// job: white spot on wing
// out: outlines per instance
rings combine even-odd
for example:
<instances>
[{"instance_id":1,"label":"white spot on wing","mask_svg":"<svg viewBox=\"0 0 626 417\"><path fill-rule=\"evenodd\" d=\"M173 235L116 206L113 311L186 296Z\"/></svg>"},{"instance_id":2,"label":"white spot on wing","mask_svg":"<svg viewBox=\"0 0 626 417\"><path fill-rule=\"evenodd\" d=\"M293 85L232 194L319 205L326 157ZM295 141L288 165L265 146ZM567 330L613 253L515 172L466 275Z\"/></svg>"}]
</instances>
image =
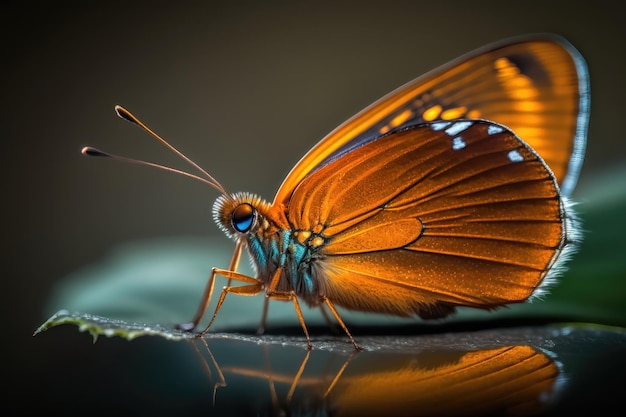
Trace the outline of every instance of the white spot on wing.
<instances>
[{"instance_id":1,"label":"white spot on wing","mask_svg":"<svg viewBox=\"0 0 626 417\"><path fill-rule=\"evenodd\" d=\"M459 137L455 137L452 141L452 149L455 150L459 150L465 148L466 144L462 138L463 137L457 136Z\"/></svg>"},{"instance_id":2,"label":"white spot on wing","mask_svg":"<svg viewBox=\"0 0 626 417\"><path fill-rule=\"evenodd\" d=\"M470 121L462 121L460 122L455 122L452 126L445 130L446 134L451 135L449 136L454 136L470 127L473 123Z\"/></svg>"},{"instance_id":3,"label":"white spot on wing","mask_svg":"<svg viewBox=\"0 0 626 417\"><path fill-rule=\"evenodd\" d=\"M508 157L511 162L520 162L524 160L523 156L516 150L513 150L508 153Z\"/></svg>"},{"instance_id":4,"label":"white spot on wing","mask_svg":"<svg viewBox=\"0 0 626 417\"><path fill-rule=\"evenodd\" d=\"M489 125L487 134L491 135L495 134L500 133L504 130L502 127L495 125Z\"/></svg>"},{"instance_id":5,"label":"white spot on wing","mask_svg":"<svg viewBox=\"0 0 626 417\"><path fill-rule=\"evenodd\" d=\"M431 127L433 130L438 131L442 130L451 124L451 122L436 122L431 125Z\"/></svg>"}]
</instances>

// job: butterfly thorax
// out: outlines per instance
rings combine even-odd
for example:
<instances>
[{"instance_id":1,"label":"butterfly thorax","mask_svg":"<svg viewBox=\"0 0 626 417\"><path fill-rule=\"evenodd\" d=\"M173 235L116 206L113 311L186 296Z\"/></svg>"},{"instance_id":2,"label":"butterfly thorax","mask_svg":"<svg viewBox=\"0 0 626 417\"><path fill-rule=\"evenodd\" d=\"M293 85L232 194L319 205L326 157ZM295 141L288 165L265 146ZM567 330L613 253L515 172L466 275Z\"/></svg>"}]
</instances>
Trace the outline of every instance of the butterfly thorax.
<instances>
[{"instance_id":1,"label":"butterfly thorax","mask_svg":"<svg viewBox=\"0 0 626 417\"><path fill-rule=\"evenodd\" d=\"M318 260L321 256L320 251L324 241L315 231L299 230L292 227L288 221L283 206L274 206L257 196L249 193L237 193L230 196L223 196L217 199L213 211L215 221L226 234L235 240L244 240L258 279L265 285L269 285L277 270L281 268L281 277L276 290L281 291L293 291L309 305L318 305L323 289L323 281ZM246 215L237 217L237 211L244 207Z\"/></svg>"}]
</instances>

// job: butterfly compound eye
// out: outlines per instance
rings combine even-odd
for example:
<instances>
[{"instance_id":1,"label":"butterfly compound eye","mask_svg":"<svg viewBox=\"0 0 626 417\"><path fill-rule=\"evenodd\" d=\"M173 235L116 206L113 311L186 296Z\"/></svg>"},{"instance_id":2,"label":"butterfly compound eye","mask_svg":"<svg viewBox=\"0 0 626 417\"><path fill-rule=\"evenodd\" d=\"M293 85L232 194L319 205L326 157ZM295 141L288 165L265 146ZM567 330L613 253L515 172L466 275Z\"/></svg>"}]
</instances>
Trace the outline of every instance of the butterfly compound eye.
<instances>
[{"instance_id":1,"label":"butterfly compound eye","mask_svg":"<svg viewBox=\"0 0 626 417\"><path fill-rule=\"evenodd\" d=\"M241 204L235 208L232 214L232 224L235 229L239 232L244 233L248 231L252 226L256 212L253 206L249 204L245 203Z\"/></svg>"}]
</instances>

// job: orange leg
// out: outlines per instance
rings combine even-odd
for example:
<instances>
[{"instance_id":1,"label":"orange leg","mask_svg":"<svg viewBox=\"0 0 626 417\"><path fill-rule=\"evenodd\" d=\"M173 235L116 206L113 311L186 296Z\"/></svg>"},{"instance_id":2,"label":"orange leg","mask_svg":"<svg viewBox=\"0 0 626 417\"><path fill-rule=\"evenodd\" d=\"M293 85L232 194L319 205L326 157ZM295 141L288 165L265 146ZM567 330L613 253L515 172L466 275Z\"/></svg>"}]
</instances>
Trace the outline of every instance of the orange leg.
<instances>
[{"instance_id":1,"label":"orange leg","mask_svg":"<svg viewBox=\"0 0 626 417\"><path fill-rule=\"evenodd\" d=\"M298 318L307 340L307 346L308 350L312 349L309 335L299 303L296 295L294 291L275 291L280 281L280 277L282 272L282 268L278 268L269 284L266 294L267 299L275 299L285 301L293 301Z\"/></svg>"},{"instance_id":2,"label":"orange leg","mask_svg":"<svg viewBox=\"0 0 626 417\"><path fill-rule=\"evenodd\" d=\"M323 304L319 304L319 308L324 320L329 328L330 332L334 334L339 334L339 332L337 328L337 324L331 320L330 316L329 316L327 311Z\"/></svg>"},{"instance_id":3,"label":"orange leg","mask_svg":"<svg viewBox=\"0 0 626 417\"><path fill-rule=\"evenodd\" d=\"M326 305L327 305L331 312L350 340L357 351L361 351L363 349L357 345L354 339L349 331L347 327L341 318L338 312L330 300L325 296L323 296L322 299Z\"/></svg>"},{"instance_id":4,"label":"orange leg","mask_svg":"<svg viewBox=\"0 0 626 417\"><path fill-rule=\"evenodd\" d=\"M248 283L250 285L236 286L228 286L224 287L217 303L215 311L208 325L197 335L200 337L208 332L217 316L228 293L232 293L245 296L251 296L259 294L265 287L259 280L237 272L214 268L211 277L213 282L215 275L220 275L226 278ZM280 280L282 269L278 268L267 289L266 296L269 299L274 299L284 301L292 301L302 328L305 334L307 341L307 349L312 349L310 338L297 297L293 291L277 291L275 290Z\"/></svg>"},{"instance_id":5,"label":"orange leg","mask_svg":"<svg viewBox=\"0 0 626 417\"><path fill-rule=\"evenodd\" d=\"M312 348L309 335L297 297L294 291L276 291L275 289L278 285L281 273L281 269L279 268L272 279L266 293L266 298L276 299L286 301L292 300L302 328L306 336L308 349L311 350ZM354 347L358 351L362 351L361 347L357 345L354 339L341 318L338 312L330 300L324 295L322 299L346 334L348 336Z\"/></svg>"},{"instance_id":6,"label":"orange leg","mask_svg":"<svg viewBox=\"0 0 626 417\"><path fill-rule=\"evenodd\" d=\"M213 268L207 289L200 308L193 321L189 324L189 330L194 328L204 313L209 303L212 294L216 275L220 275L228 279L229 285L232 279L249 284L240 286L225 286L222 291L217 303L214 313L208 325L197 335L200 337L207 333L215 320L228 293L232 293L244 296L253 296L258 294L263 291L265 287L262 282L255 278L230 270ZM282 269L278 267L266 291L266 298L284 301L292 301L301 326L306 336L308 350L312 349L310 338L298 299L294 291L277 291L276 289L280 281ZM330 300L325 295L322 299L346 334L349 338L356 350L363 350L356 343L339 314ZM240 249L239 244L233 258L238 263Z\"/></svg>"},{"instance_id":7,"label":"orange leg","mask_svg":"<svg viewBox=\"0 0 626 417\"><path fill-rule=\"evenodd\" d=\"M216 271L214 267L211 274L199 306L194 316L190 322L179 324L175 327L187 331L193 330L198 324L202 318L211 300L214 288ZM243 242L238 240L233 255L229 264L228 271L236 271L240 260L243 247ZM231 279L229 279L227 285L230 286Z\"/></svg>"},{"instance_id":8,"label":"orange leg","mask_svg":"<svg viewBox=\"0 0 626 417\"><path fill-rule=\"evenodd\" d=\"M269 298L265 298L263 307L262 316L257 332L258 335L262 335L265 331L268 313L269 305Z\"/></svg>"},{"instance_id":9,"label":"orange leg","mask_svg":"<svg viewBox=\"0 0 626 417\"><path fill-rule=\"evenodd\" d=\"M299 303L297 297L293 291L286 292L268 291L266 297L273 299L284 301L293 301L294 307L300 323L303 330L305 334L307 341L307 349L311 351L312 347L309 335Z\"/></svg>"},{"instance_id":10,"label":"orange leg","mask_svg":"<svg viewBox=\"0 0 626 417\"><path fill-rule=\"evenodd\" d=\"M213 315L209 323L204 330L203 330L197 335L200 337L207 333L217 316L228 293L232 293L245 296L253 296L259 294L264 288L263 283L255 278L236 272L222 269L213 268L211 279L213 280L216 275L221 275L230 280L234 279L238 281L249 283L251 285L235 286L228 286L224 287L218 301Z\"/></svg>"}]
</instances>

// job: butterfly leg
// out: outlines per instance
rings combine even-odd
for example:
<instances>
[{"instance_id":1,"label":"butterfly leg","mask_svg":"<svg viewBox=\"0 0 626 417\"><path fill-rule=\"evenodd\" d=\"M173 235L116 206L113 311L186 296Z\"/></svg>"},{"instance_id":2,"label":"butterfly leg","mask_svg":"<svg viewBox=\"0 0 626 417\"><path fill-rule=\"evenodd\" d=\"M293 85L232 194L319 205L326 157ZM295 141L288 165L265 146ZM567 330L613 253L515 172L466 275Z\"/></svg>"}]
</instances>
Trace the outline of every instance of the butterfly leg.
<instances>
[{"instance_id":1,"label":"butterfly leg","mask_svg":"<svg viewBox=\"0 0 626 417\"><path fill-rule=\"evenodd\" d=\"M262 283L255 278L233 271L223 269L213 268L211 279L213 280L216 275L220 275L230 280L232 279L247 283L250 285L234 286L225 286L222 291L213 315L208 325L197 335L200 337L207 333L215 320L221 308L227 294L232 293L245 296L253 296L259 294L264 288Z\"/></svg>"},{"instance_id":2,"label":"butterfly leg","mask_svg":"<svg viewBox=\"0 0 626 417\"><path fill-rule=\"evenodd\" d=\"M319 308L324 320L332 333L334 334L338 334L340 333L338 328L337 327L337 323L332 321L325 307L324 308L324 304L319 304Z\"/></svg>"},{"instance_id":3,"label":"butterfly leg","mask_svg":"<svg viewBox=\"0 0 626 417\"><path fill-rule=\"evenodd\" d=\"M296 294L292 291L286 292L280 291L271 291L267 290L266 297L273 299L284 301L292 301L294 305L295 310L302 328L305 334L307 341L307 349L311 351L312 347L308 331L304 319L301 308L298 301Z\"/></svg>"},{"instance_id":4,"label":"butterfly leg","mask_svg":"<svg viewBox=\"0 0 626 417\"><path fill-rule=\"evenodd\" d=\"M302 328L306 336L307 340L308 350L312 349L309 335L297 297L294 291L277 291L276 289L280 280L281 268L279 268L270 282L266 294L266 298L276 299L284 301L292 300ZM322 299L344 331L351 341L356 350L360 351L362 348L358 346L334 306L327 297L323 297Z\"/></svg>"},{"instance_id":5,"label":"butterfly leg","mask_svg":"<svg viewBox=\"0 0 626 417\"><path fill-rule=\"evenodd\" d=\"M280 281L282 272L282 268L278 268L275 273L267 288L266 297L268 299L274 299L284 301L292 301L302 328L305 334L307 341L307 345L308 351L312 349L309 335L297 297L294 291L277 291L276 289Z\"/></svg>"},{"instance_id":6,"label":"butterfly leg","mask_svg":"<svg viewBox=\"0 0 626 417\"><path fill-rule=\"evenodd\" d=\"M216 270L214 267L202 297L201 301L196 313L191 321L189 322L176 325L176 328L187 331L190 331L194 329L202 318L211 300L214 288L215 280ZM243 247L243 242L237 242L236 246L230 261L228 271L236 271L240 260ZM231 281L229 277L227 285L229 288Z\"/></svg>"},{"instance_id":7,"label":"butterfly leg","mask_svg":"<svg viewBox=\"0 0 626 417\"><path fill-rule=\"evenodd\" d=\"M363 349L359 346L358 346L353 337L349 331L347 327L341 318L338 312L330 300L325 296L323 296L322 299L327 307L329 308L331 312L350 340L357 351L361 351Z\"/></svg>"},{"instance_id":8,"label":"butterfly leg","mask_svg":"<svg viewBox=\"0 0 626 417\"><path fill-rule=\"evenodd\" d=\"M265 331L268 313L269 305L269 299L265 298L263 307L262 316L257 332L258 335L262 335Z\"/></svg>"}]
</instances>

